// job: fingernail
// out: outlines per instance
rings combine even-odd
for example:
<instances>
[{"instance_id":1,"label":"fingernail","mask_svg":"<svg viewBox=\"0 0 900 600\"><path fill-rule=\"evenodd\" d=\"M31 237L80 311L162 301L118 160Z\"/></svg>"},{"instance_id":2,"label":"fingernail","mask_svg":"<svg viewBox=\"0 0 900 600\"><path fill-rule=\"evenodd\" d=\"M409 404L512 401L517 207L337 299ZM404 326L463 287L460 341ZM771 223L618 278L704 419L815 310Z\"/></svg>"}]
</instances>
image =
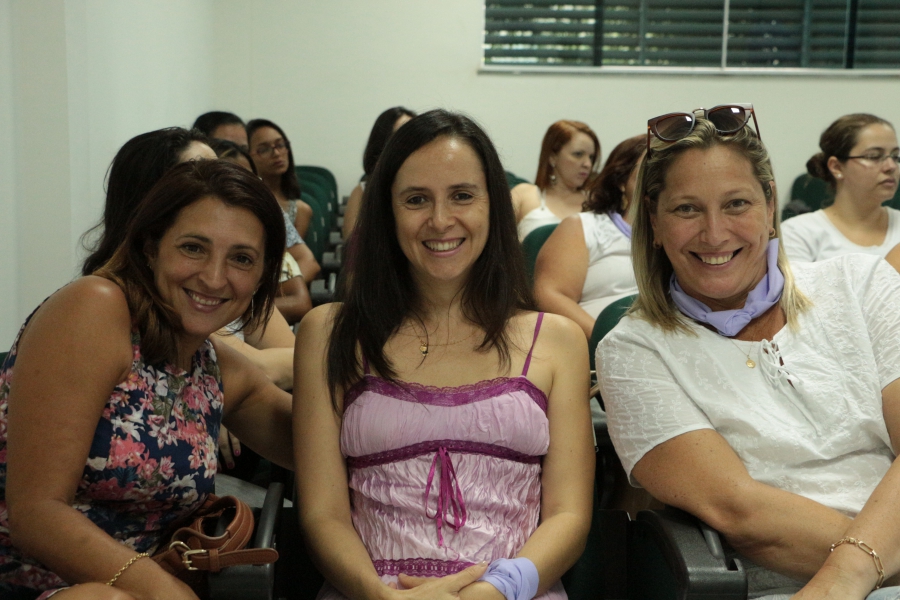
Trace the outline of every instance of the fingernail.
<instances>
[{"instance_id":1,"label":"fingernail","mask_svg":"<svg viewBox=\"0 0 900 600\"><path fill-rule=\"evenodd\" d=\"M239 450L235 450L234 453L235 456L239 456L241 455L241 451L238 449Z\"/></svg>"}]
</instances>

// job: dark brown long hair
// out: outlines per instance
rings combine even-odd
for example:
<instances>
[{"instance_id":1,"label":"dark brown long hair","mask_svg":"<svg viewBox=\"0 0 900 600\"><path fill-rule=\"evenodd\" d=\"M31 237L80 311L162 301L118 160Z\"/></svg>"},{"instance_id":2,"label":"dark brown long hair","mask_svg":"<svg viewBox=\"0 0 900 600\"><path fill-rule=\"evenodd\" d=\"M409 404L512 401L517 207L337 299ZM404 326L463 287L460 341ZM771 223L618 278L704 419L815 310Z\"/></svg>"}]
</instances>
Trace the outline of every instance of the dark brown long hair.
<instances>
[{"instance_id":1,"label":"dark brown long hair","mask_svg":"<svg viewBox=\"0 0 900 600\"><path fill-rule=\"evenodd\" d=\"M412 119L391 136L366 186L356 231L356 258L343 275L341 297L343 304L337 313L327 353L327 380L335 407L338 390L345 390L363 375L360 352L379 375L392 381L397 376L384 350L384 345L406 319L417 314L420 295L409 269L409 263L397 240L391 189L398 171L411 154L439 137L445 136L461 140L470 146L479 157L485 176L489 201L489 226L487 243L476 261L463 291L461 303L464 316L485 331L479 350L496 348L504 364L509 365L510 358L507 322L520 311L533 309L534 303L525 273L524 258L518 239L510 194L503 167L492 143L484 131L467 116L443 110L433 110Z\"/></svg>"},{"instance_id":2,"label":"dark brown long hair","mask_svg":"<svg viewBox=\"0 0 900 600\"><path fill-rule=\"evenodd\" d=\"M641 134L627 139L619 143L610 154L605 164L591 186L588 197L583 206L584 211L592 211L598 214L604 214L612 212L623 214L622 199L622 189L644 152L646 139L646 135Z\"/></svg>"},{"instance_id":3,"label":"dark brown long hair","mask_svg":"<svg viewBox=\"0 0 900 600\"><path fill-rule=\"evenodd\" d=\"M285 133L278 125L271 121L266 119L253 119L247 123L246 128L248 141L252 141L252 136L254 132L263 127L269 127L277 131L282 137L287 145L288 155L288 168L282 175L280 181L280 190L287 199L297 199L301 198L301 187L295 169L295 163L293 153L293 149L289 139Z\"/></svg>"},{"instance_id":4,"label":"dark brown long hair","mask_svg":"<svg viewBox=\"0 0 900 600\"><path fill-rule=\"evenodd\" d=\"M141 200L169 169L176 165L182 152L193 142L209 143L208 139L199 130L188 130L178 127L170 127L141 134L127 141L117 153L108 170L105 208L102 221L81 237L87 247L88 238L93 237L96 232L100 232L100 236L91 246L89 255L82 265L82 275L89 275L106 263L121 244L130 223Z\"/></svg>"},{"instance_id":5,"label":"dark brown long hair","mask_svg":"<svg viewBox=\"0 0 900 600\"><path fill-rule=\"evenodd\" d=\"M250 306L241 317L246 327L259 327L267 321L273 309L285 241L285 227L280 206L261 180L239 166L221 160L197 160L180 164L169 170L147 194L139 205L123 241L110 260L94 273L114 282L124 290L132 320L141 335L141 351L149 364L178 360L176 335L181 329L180 317L161 297L155 283L153 272L148 263L148 256L156 253L161 239L172 226L184 208L204 198L213 197L230 206L246 209L258 218L265 232L263 274Z\"/></svg>"}]
</instances>

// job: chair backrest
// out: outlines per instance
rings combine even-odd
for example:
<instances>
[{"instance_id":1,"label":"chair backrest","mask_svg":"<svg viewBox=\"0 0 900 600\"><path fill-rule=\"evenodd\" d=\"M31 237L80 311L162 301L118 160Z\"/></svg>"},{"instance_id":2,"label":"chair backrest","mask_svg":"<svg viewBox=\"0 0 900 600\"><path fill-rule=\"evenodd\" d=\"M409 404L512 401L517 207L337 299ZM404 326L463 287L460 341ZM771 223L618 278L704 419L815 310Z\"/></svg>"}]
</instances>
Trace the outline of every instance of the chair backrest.
<instances>
[{"instance_id":1,"label":"chair backrest","mask_svg":"<svg viewBox=\"0 0 900 600\"><path fill-rule=\"evenodd\" d=\"M324 167L308 165L299 165L295 167L295 172L301 183L306 179L310 179L317 178L322 180L330 190L333 195L332 200L336 203L338 196L338 188L336 179L331 171Z\"/></svg>"},{"instance_id":2,"label":"chair backrest","mask_svg":"<svg viewBox=\"0 0 900 600\"><path fill-rule=\"evenodd\" d=\"M619 299L610 304L601 311L595 323L589 343L590 365L592 371L596 369L595 362L595 352L598 344L618 323L633 303L638 295L634 294Z\"/></svg>"},{"instance_id":3,"label":"chair backrest","mask_svg":"<svg viewBox=\"0 0 900 600\"><path fill-rule=\"evenodd\" d=\"M540 226L529 233L522 242L523 251L525 255L526 269L530 282L534 282L534 273L537 256L542 246L553 232L558 224L550 224L548 225Z\"/></svg>"},{"instance_id":4,"label":"chair backrest","mask_svg":"<svg viewBox=\"0 0 900 600\"><path fill-rule=\"evenodd\" d=\"M324 215L325 209L317 198L307 192L301 194L303 201L310 205L313 211L313 215L304 240L313 254L317 261L321 264L323 255L325 248L325 242L327 234L327 229Z\"/></svg>"},{"instance_id":5,"label":"chair backrest","mask_svg":"<svg viewBox=\"0 0 900 600\"><path fill-rule=\"evenodd\" d=\"M790 201L782 208L781 219L784 221L794 216L808 212L812 212L828 206L834 201L834 194L827 182L807 174L802 174L795 179L791 189ZM892 198L884 205L900 210L900 187Z\"/></svg>"},{"instance_id":6,"label":"chair backrest","mask_svg":"<svg viewBox=\"0 0 900 600\"><path fill-rule=\"evenodd\" d=\"M530 183L529 181L520 177L509 171L505 171L507 182L510 189L521 183Z\"/></svg>"}]
</instances>

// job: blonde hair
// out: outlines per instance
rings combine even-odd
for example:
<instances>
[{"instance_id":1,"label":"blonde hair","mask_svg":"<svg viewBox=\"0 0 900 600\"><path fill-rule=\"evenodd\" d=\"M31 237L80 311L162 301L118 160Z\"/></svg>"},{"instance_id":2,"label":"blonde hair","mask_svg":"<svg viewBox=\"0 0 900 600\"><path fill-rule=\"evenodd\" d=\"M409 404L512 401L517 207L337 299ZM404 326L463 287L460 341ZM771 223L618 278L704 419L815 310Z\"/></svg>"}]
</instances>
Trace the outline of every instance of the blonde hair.
<instances>
[{"instance_id":1,"label":"blonde hair","mask_svg":"<svg viewBox=\"0 0 900 600\"><path fill-rule=\"evenodd\" d=\"M649 153L642 162L633 200L632 257L639 294L629 313L669 332L694 333L688 324L690 320L676 307L669 292L669 284L673 269L664 249L654 247L654 236L650 216L656 213L669 168L681 154L690 149L708 149L721 145L731 149L746 159L751 165L769 203L774 203L774 220L775 237L780 238L780 222L777 199L773 185L774 178L768 153L761 142L748 127L727 136L722 136L716 132L715 126L707 120L698 118L693 131L686 137L673 143L654 139ZM785 281L780 303L790 329L797 330L799 314L811 306L810 300L797 288L783 246L779 245L777 263L784 276Z\"/></svg>"}]
</instances>

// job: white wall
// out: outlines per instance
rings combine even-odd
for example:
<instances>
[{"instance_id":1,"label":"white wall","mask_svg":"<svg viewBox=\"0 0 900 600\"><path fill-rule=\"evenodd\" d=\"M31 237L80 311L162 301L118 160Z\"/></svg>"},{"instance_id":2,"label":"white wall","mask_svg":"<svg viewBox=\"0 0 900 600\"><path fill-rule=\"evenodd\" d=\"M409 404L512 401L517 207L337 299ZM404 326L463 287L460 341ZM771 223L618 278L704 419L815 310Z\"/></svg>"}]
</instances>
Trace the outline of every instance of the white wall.
<instances>
[{"instance_id":1,"label":"white wall","mask_svg":"<svg viewBox=\"0 0 900 600\"><path fill-rule=\"evenodd\" d=\"M482 0L201 0L195 1L43 0L39 2L0 0L0 257L0 347L8 348L21 321L42 299L74 276L82 256L78 237L101 216L104 174L116 150L132 135L164 126L189 125L197 115L211 109L231 110L245 118L268 117L282 125L292 139L298 163L325 165L337 174L342 193L347 194L361 173L361 153L374 118L385 108L399 103L419 111L439 106L466 111L482 123L495 140L508 169L532 179L542 136L548 124L563 117L586 121L598 132L606 155L619 140L644 131L647 118L667 112L733 101L752 101L758 109L762 136L772 153L779 187L784 190L804 167L822 129L839 114L867 110L900 124L900 78L681 77L648 75L532 75L480 74L483 19Z\"/></svg>"},{"instance_id":2,"label":"white wall","mask_svg":"<svg viewBox=\"0 0 900 600\"><path fill-rule=\"evenodd\" d=\"M17 243L17 204L15 200L15 181L13 124L12 107L13 102L12 77L12 11L11 0L0 0L0 347L5 351L12 339L19 324L17 317L18 276Z\"/></svg>"},{"instance_id":3,"label":"white wall","mask_svg":"<svg viewBox=\"0 0 900 600\"><path fill-rule=\"evenodd\" d=\"M0 10L0 246L0 347L7 349L24 318L41 300L75 276L84 255L79 237L102 216L105 173L117 149L133 135L165 126L189 125L210 101L214 69L212 52L213 2L182 2L178 0L157 0L153 2L120 2L116 0L42 0L38 2L1 1Z\"/></svg>"},{"instance_id":4,"label":"white wall","mask_svg":"<svg viewBox=\"0 0 900 600\"><path fill-rule=\"evenodd\" d=\"M646 131L646 119L663 113L730 102L753 102L759 113L761 135L772 153L779 188L787 189L816 149L818 135L835 117L849 112L868 111L900 124L900 78L868 79L731 76L579 75L530 75L480 74L483 15L483 0L381 0L372 3L355 0L304 1L232 0L216 3L217 107L233 110L246 118L266 116L281 124L291 137L297 162L326 165L336 173L342 193L347 194L361 173L361 154L374 118L385 108L399 103L419 111L439 106L463 110L475 117L490 132L509 170L532 180L545 127L559 118L583 119L597 131L605 155L622 139Z\"/></svg>"}]
</instances>

